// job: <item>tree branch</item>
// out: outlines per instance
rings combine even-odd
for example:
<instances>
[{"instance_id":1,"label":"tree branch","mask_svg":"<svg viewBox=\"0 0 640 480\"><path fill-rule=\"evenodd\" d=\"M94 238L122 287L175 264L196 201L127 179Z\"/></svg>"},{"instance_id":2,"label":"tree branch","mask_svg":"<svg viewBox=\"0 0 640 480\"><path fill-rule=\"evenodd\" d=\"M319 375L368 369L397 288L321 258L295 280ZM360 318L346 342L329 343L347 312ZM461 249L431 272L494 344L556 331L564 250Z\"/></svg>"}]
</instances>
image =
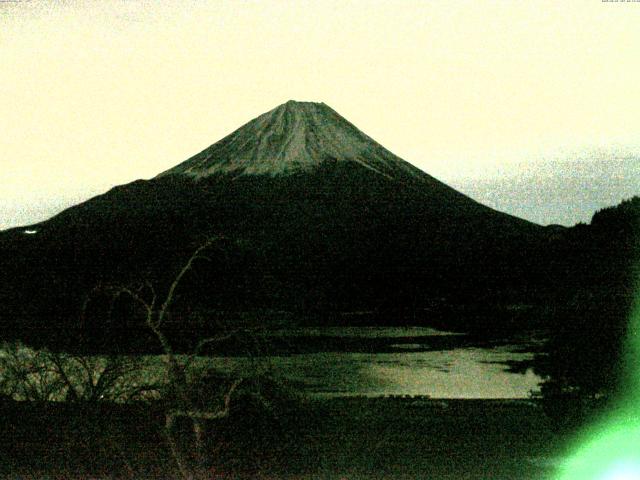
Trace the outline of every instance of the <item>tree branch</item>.
<instances>
[{"instance_id":1,"label":"tree branch","mask_svg":"<svg viewBox=\"0 0 640 480\"><path fill-rule=\"evenodd\" d=\"M59 354L51 353L50 358L52 362L56 368L56 372L60 377L64 383L67 387L67 394L71 393L72 401L77 401L80 397L77 390L69 378L62 364Z\"/></svg>"},{"instance_id":2,"label":"tree branch","mask_svg":"<svg viewBox=\"0 0 640 480\"><path fill-rule=\"evenodd\" d=\"M230 411L231 398L234 392L241 383L242 383L243 379L237 379L231 386L224 398L224 408L215 412L198 409L172 409L167 414L167 419L171 418L170 424L173 424L173 419L177 417L187 417L192 419L207 420L214 420L227 417Z\"/></svg>"},{"instance_id":3,"label":"tree branch","mask_svg":"<svg viewBox=\"0 0 640 480\"><path fill-rule=\"evenodd\" d=\"M204 244L197 248L184 266L180 271L170 286L167 296L160 309L158 315L158 323L157 321L158 328L162 323L166 314L166 313L173 301L177 287L179 286L184 276L192 269L194 262L198 259L203 259L208 260L208 258L201 253L211 246L217 238L212 238L207 240Z\"/></svg>"}]
</instances>

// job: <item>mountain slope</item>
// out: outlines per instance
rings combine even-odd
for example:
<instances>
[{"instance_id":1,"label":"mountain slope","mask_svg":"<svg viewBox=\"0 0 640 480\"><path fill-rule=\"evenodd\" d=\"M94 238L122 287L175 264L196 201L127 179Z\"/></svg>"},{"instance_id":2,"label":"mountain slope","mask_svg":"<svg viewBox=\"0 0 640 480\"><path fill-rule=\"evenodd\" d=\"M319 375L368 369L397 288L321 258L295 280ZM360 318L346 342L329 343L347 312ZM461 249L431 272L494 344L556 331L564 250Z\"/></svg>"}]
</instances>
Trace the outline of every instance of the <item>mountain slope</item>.
<instances>
[{"instance_id":1,"label":"mountain slope","mask_svg":"<svg viewBox=\"0 0 640 480\"><path fill-rule=\"evenodd\" d=\"M193 335L192 312L250 312L285 311L297 318L312 316L325 320L342 312L371 312L388 322L421 312L435 303L517 302L542 274L537 270L533 253L547 236L546 229L483 206L396 157L323 104L289 102L253 120L199 154L152 179L124 185L67 210L43 223L23 228L0 232L0 265L3 273L0 303L4 335L28 335L32 341L47 331L47 341L59 343L83 336L95 344L131 343L133 348L146 348L147 339L135 315L128 320L87 319L93 326L78 321L81 306L96 283L132 284L150 278L162 291L194 248L207 237L224 235L225 241L184 285L173 319L186 337Z\"/></svg>"}]
</instances>

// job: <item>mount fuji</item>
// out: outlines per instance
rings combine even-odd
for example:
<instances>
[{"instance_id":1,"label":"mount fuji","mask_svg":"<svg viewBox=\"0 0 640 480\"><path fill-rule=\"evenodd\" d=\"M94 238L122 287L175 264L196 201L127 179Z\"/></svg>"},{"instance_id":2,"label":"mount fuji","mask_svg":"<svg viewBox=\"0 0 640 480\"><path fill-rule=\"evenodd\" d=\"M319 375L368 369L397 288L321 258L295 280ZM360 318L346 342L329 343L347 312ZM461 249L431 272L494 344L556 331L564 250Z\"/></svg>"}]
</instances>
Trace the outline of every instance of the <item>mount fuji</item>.
<instances>
[{"instance_id":1,"label":"mount fuji","mask_svg":"<svg viewBox=\"0 0 640 480\"><path fill-rule=\"evenodd\" d=\"M183 285L172 321L187 337L194 328L193 319L250 312L255 315L343 322L365 317L370 321L428 321L443 304L516 304L528 295L532 284L544 284L545 273L537 267L537 257L550 234L549 229L486 207L404 161L367 136L325 104L290 101L259 116L196 155L149 180L139 180L118 187L64 211L46 221L0 232L0 330L4 337L23 337L34 343L63 344L91 336L96 343L123 342L142 349L146 348L135 320L100 320L100 326L79 320L83 303L96 284L131 284L145 280L165 288L192 251L207 238L221 238L207 262L203 262Z\"/></svg>"}]
</instances>

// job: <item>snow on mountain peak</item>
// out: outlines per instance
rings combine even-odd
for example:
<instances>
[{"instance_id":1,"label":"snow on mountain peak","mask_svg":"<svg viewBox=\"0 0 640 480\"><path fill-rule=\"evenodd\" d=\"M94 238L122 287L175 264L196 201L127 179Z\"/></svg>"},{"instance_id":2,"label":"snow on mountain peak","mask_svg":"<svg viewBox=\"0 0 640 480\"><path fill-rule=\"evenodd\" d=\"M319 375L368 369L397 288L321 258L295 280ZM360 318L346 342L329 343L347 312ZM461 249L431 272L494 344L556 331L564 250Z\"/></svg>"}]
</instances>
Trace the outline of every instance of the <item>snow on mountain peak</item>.
<instances>
[{"instance_id":1,"label":"snow on mountain peak","mask_svg":"<svg viewBox=\"0 0 640 480\"><path fill-rule=\"evenodd\" d=\"M217 174L248 175L266 175L273 176L312 171L326 161L339 162L353 162L387 177L394 178L397 174L417 176L423 173L387 150L359 130L324 103L304 102L291 100L257 117L216 143L191 158L159 175L182 174L199 178Z\"/></svg>"}]
</instances>

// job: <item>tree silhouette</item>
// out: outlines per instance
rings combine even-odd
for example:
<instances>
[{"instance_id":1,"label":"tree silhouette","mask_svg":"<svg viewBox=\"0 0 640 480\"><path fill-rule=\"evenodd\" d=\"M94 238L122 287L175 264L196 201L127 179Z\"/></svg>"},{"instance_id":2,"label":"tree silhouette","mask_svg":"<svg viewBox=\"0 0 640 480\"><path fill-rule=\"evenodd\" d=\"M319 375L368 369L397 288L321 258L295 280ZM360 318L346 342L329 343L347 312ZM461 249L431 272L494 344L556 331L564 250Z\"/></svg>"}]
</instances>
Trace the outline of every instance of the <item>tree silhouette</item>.
<instances>
[{"instance_id":1,"label":"tree silhouette","mask_svg":"<svg viewBox=\"0 0 640 480\"><path fill-rule=\"evenodd\" d=\"M552 335L544 352L535 357L535 371L545 379L541 387L541 393L554 416L561 418L580 410L577 404L565 404L562 399L605 399L614 397L618 391L625 388L623 382L624 364L623 345L627 333L629 317L640 276L640 197L636 196L613 207L602 209L595 213L589 225L577 225L565 233L560 248L552 254L557 257L551 260L562 266L564 280L568 287L562 304L559 300L554 306ZM571 257L563 256L563 245L569 245L569 250L576 253Z\"/></svg>"},{"instance_id":2,"label":"tree silhouette","mask_svg":"<svg viewBox=\"0 0 640 480\"><path fill-rule=\"evenodd\" d=\"M188 455L181 446L177 436L176 427L182 418L190 422L196 461L200 466L209 461L205 445L206 425L229 417L233 398L238 396L249 397L266 411L272 409L271 397L283 392L263 392L260 387L266 385L273 386L277 383L267 381L262 372L249 370L230 375L217 372L212 368L198 368L195 361L201 355L223 342L231 340L240 342L249 338L249 343L259 343L256 329L241 323L232 328L222 327L213 335L210 326L203 327L204 332L187 353L183 345L179 354L174 347L173 330L167 326L180 290L194 285L194 280L187 277L197 276L198 265L212 261L212 250L220 245L221 237L214 237L207 240L197 247L174 276L164 294L150 281L146 279L131 285L99 285L95 290L110 299L110 309L123 300L128 300L135 310L142 313L146 327L151 331L160 345L164 359L166 383L161 391L165 414L164 432L171 452L182 477L186 479L194 478L195 472ZM191 316L200 315L197 311L190 311Z\"/></svg>"}]
</instances>

